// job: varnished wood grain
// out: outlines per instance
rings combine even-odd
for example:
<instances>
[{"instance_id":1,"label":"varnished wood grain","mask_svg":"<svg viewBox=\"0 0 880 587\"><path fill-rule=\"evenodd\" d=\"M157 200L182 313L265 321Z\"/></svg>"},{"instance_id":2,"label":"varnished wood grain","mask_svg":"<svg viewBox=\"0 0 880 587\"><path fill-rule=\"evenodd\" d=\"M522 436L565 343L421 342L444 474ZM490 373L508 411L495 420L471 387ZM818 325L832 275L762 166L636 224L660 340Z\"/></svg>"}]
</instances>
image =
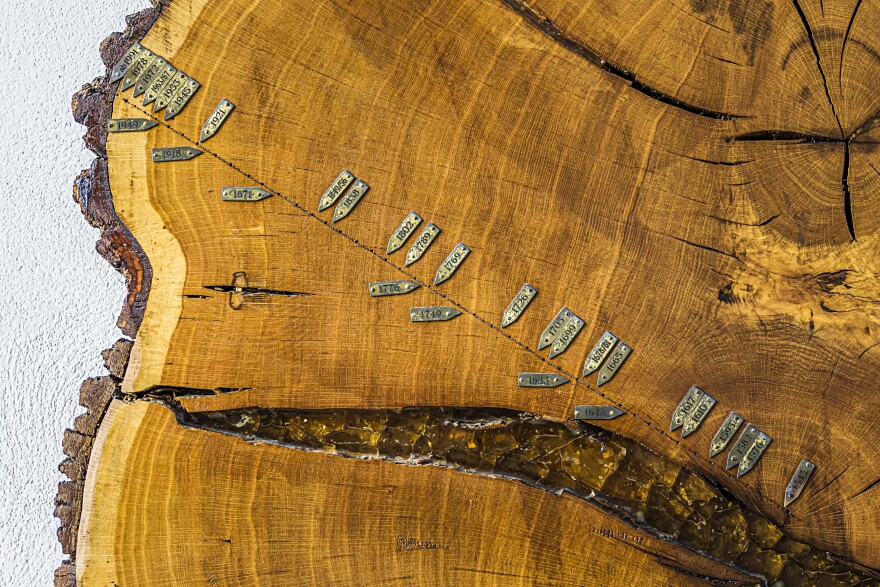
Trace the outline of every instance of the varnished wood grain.
<instances>
[{"instance_id":1,"label":"varnished wood grain","mask_svg":"<svg viewBox=\"0 0 880 587\"><path fill-rule=\"evenodd\" d=\"M681 573L675 566L703 576L740 583L748 578L708 559L639 531L572 496L557 497L510 481L465 475L450 470L361 461L264 445L251 445L239 439L180 427L165 408L140 402L128 405L116 401L110 406L92 457L102 462L86 489L85 523L79 550L79 580L81 585L370 585L634 585L648 577L662 585L705 585L701 578Z\"/></svg>"},{"instance_id":2,"label":"varnished wood grain","mask_svg":"<svg viewBox=\"0 0 880 587\"><path fill-rule=\"evenodd\" d=\"M851 137L877 111L876 7L869 2L631 2L609 7L600 3L489 1L458 3L173 0L142 42L194 76L203 86L179 117L148 132L111 135L107 148L115 210L143 246L154 270L150 298L122 389L131 394L163 386L235 392L183 400L190 410L241 407L394 407L414 405L504 406L563 420L581 403L616 402L630 413L607 425L715 481L799 538L875 569L880 559L877 431L878 305L876 129ZM636 349L614 381L598 389L593 378L548 391L517 388L518 371L554 371L578 376L585 355L606 328ZM707 456L709 439L731 409L773 436L773 443L754 472L738 480ZM422 260L404 270L405 249L385 258L387 238L411 209L443 230ZM343 167L370 183L371 190L349 217L331 227L332 210L317 214L318 197ZM150 148L191 144L221 97L237 104L233 114L196 160L153 165ZM720 401L699 432L682 441L665 431L673 408L693 383ZM564 304L588 322L568 352L548 363L535 349L540 331ZM240 311L211 286L226 285L242 270L253 287L310 294L248 298ZM781 509L783 490L801 457L817 463L817 474L788 514ZM426 285L411 295L376 300L366 293L370 280L413 278ZM446 324L411 324L409 306L455 304L465 314ZM501 331L501 313L524 281L540 290L521 320ZM428 288L439 263L459 240L474 251L451 280ZM222 185L259 185L277 194L255 205L220 202ZM114 103L114 117L146 116L127 92Z\"/></svg>"}]
</instances>

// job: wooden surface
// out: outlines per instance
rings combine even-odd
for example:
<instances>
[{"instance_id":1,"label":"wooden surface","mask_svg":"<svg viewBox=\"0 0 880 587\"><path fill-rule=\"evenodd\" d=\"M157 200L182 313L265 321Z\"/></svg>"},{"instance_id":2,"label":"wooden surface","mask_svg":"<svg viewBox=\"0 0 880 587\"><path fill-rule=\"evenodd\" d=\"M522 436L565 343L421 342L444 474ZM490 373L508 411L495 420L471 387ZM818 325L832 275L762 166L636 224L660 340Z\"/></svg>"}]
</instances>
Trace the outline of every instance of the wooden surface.
<instances>
[{"instance_id":1,"label":"wooden surface","mask_svg":"<svg viewBox=\"0 0 880 587\"><path fill-rule=\"evenodd\" d=\"M361 2L172 0L142 42L203 84L182 114L146 133L110 134L107 144L110 185L117 214L142 246L153 268L150 296L122 389L130 395L161 387L213 390L218 394L181 400L186 409L197 411L256 406L284 408L442 406L502 406L566 420L576 404L616 403L629 413L606 425L713 481L794 537L871 568L880 568L880 435L875 421L879 367L878 165L871 119L878 110L877 7L873 2L715 2L707 0L607 3L565 1ZM522 389L515 384L519 371L556 371L574 379L586 354L606 328L635 349L615 380L597 390L593 377L552 390ZM707 456L709 440L732 409L774 438L755 471L739 479ZM405 249L386 257L385 242L410 209L444 231L418 263L404 269ZM161 418L131 417L129 439L101 457L95 476L106 475L118 493L133 483L122 463L144 438L157 442ZM682 441L665 431L674 408L690 385L699 385L719 401L700 431ZM343 167L372 187L351 216L331 226L332 210L317 213L318 197ZM195 144L202 124L222 97L237 107L218 134L201 146L205 154L189 162L152 164L150 148ZM539 333L563 304L585 319L587 325L568 351L549 362L536 348ZM802 457L817 463L816 475L788 514L781 506L785 486ZM239 311L217 289L243 270L251 287L306 294L249 296ZM412 305L456 305L465 315L443 324L412 324L407 316ZM520 321L501 331L501 313L525 281L540 291ZM459 240L473 250L451 281L431 287L438 264ZM414 294L382 299L368 297L369 281L404 278L423 283ZM220 202L221 185L258 185L277 194L257 204ZM329 457L283 453L299 476L314 468L355 466ZM424 473L400 469L388 474L443 506ZM129 91L116 97L113 117L148 117ZM462 483L490 495L486 479L442 472L443 483ZM139 476L177 465L148 449ZM627 565L661 581L662 572L633 552ZM199 440L165 422L160 433ZM370 484L376 464L358 464ZM333 491L310 479L310 491ZM357 508L363 496L353 494L347 508ZM278 450L241 446L262 455Z\"/></svg>"},{"instance_id":2,"label":"wooden surface","mask_svg":"<svg viewBox=\"0 0 880 587\"><path fill-rule=\"evenodd\" d=\"M82 585L374 585L589 585L630 586L649 576L666 585L704 585L703 578L683 574L670 567L685 566L694 574L738 583L748 578L724 566L635 529L572 496L559 497L509 481L462 474L432 467L403 467L390 463L360 461L264 445L250 445L235 438L180 427L166 409L142 402L128 405L112 402L94 450L107 465L88 481L84 516L92 522L80 539L80 580Z\"/></svg>"}]
</instances>

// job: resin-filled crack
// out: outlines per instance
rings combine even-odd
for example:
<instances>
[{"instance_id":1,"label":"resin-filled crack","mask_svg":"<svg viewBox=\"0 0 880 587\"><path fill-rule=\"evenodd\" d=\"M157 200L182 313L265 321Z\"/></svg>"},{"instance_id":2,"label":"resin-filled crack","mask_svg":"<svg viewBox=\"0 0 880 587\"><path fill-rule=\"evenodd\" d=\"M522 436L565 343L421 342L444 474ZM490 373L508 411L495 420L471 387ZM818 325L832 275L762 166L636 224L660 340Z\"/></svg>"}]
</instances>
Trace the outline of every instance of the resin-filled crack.
<instances>
[{"instance_id":1,"label":"resin-filled crack","mask_svg":"<svg viewBox=\"0 0 880 587\"><path fill-rule=\"evenodd\" d=\"M558 495L565 491L585 499L642 530L729 565L768 584L799 585L879 585L880 581L865 570L849 565L816 548L790 538L774 524L729 497L696 474L621 435L582 423L567 424L545 420L531 414L504 409L442 408L304 410L249 408L220 411L189 412L169 396L150 394L145 397L171 408L181 425L240 437L245 440L364 459L378 459L412 465L446 466L467 473L511 479Z\"/></svg>"}]
</instances>

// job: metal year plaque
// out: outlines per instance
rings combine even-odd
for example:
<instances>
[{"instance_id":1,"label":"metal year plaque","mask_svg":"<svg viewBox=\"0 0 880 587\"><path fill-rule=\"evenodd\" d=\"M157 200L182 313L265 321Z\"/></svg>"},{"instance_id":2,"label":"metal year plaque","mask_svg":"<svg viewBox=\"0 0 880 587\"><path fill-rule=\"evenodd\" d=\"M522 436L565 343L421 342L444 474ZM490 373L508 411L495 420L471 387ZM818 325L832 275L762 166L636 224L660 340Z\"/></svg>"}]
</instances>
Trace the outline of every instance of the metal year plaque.
<instances>
[{"instance_id":1,"label":"metal year plaque","mask_svg":"<svg viewBox=\"0 0 880 587\"><path fill-rule=\"evenodd\" d=\"M705 393L700 399L690 414L683 423L681 438L685 438L697 430L717 402L709 394Z\"/></svg>"},{"instance_id":2,"label":"metal year plaque","mask_svg":"<svg viewBox=\"0 0 880 587\"><path fill-rule=\"evenodd\" d=\"M670 432L682 427L686 419L688 418L695 407L704 394L702 390L696 386L692 386L679 403L676 409L673 413L670 426Z\"/></svg>"},{"instance_id":3,"label":"metal year plaque","mask_svg":"<svg viewBox=\"0 0 880 587\"><path fill-rule=\"evenodd\" d=\"M220 128L226 120L235 107L235 105L224 97L219 103L203 126L200 135L200 142L205 141L217 133Z\"/></svg>"},{"instance_id":4,"label":"metal year plaque","mask_svg":"<svg viewBox=\"0 0 880 587\"><path fill-rule=\"evenodd\" d=\"M587 406L576 406L574 410L574 418L577 420L612 420L622 415L626 412L619 408L613 406L593 405Z\"/></svg>"},{"instance_id":5,"label":"metal year plaque","mask_svg":"<svg viewBox=\"0 0 880 587\"><path fill-rule=\"evenodd\" d=\"M123 91L131 88L153 61L156 55L147 49L142 47L142 49L124 75L120 88Z\"/></svg>"},{"instance_id":6,"label":"metal year plaque","mask_svg":"<svg viewBox=\"0 0 880 587\"><path fill-rule=\"evenodd\" d=\"M408 250L404 266L408 266L419 260L428 247L441 232L439 228L430 222L422 231Z\"/></svg>"},{"instance_id":7,"label":"metal year plaque","mask_svg":"<svg viewBox=\"0 0 880 587\"><path fill-rule=\"evenodd\" d=\"M589 353L585 362L582 375L585 377L599 369L602 363L608 355L619 339L609 331L605 331L601 338Z\"/></svg>"},{"instance_id":8,"label":"metal year plaque","mask_svg":"<svg viewBox=\"0 0 880 587\"><path fill-rule=\"evenodd\" d=\"M169 148L156 148L152 149L152 160L157 163L159 162L182 161L189 160L203 153L201 150L191 147L171 147Z\"/></svg>"},{"instance_id":9,"label":"metal year plaque","mask_svg":"<svg viewBox=\"0 0 880 587\"><path fill-rule=\"evenodd\" d=\"M187 79L170 101L165 111L164 120L169 120L179 114L198 89L200 86L199 82L187 76Z\"/></svg>"},{"instance_id":10,"label":"metal year plaque","mask_svg":"<svg viewBox=\"0 0 880 587\"><path fill-rule=\"evenodd\" d=\"M597 380L597 386L601 386L610 381L616 374L632 352L632 348L623 342L620 342L600 371Z\"/></svg>"},{"instance_id":11,"label":"metal year plaque","mask_svg":"<svg viewBox=\"0 0 880 587\"><path fill-rule=\"evenodd\" d=\"M582 329L585 324L583 320L576 315L572 313L571 317L569 318L556 339L552 344L551 349L547 358L553 358L565 351Z\"/></svg>"},{"instance_id":12,"label":"metal year plaque","mask_svg":"<svg viewBox=\"0 0 880 587\"><path fill-rule=\"evenodd\" d=\"M417 283L407 280L396 280L394 281L383 281L370 283L369 289L371 297L380 297L406 294L416 290L420 287Z\"/></svg>"},{"instance_id":13,"label":"metal year plaque","mask_svg":"<svg viewBox=\"0 0 880 587\"><path fill-rule=\"evenodd\" d=\"M766 449L772 441L771 437L760 431L758 431L757 435L745 455L740 461L737 473L737 477L741 477L753 469L757 462L761 457Z\"/></svg>"},{"instance_id":14,"label":"metal year plaque","mask_svg":"<svg viewBox=\"0 0 880 587\"><path fill-rule=\"evenodd\" d=\"M526 308L538 293L536 288L526 282L521 288L514 298L510 303L503 314L501 326L503 328L508 326L517 320L522 314Z\"/></svg>"},{"instance_id":15,"label":"metal year plaque","mask_svg":"<svg viewBox=\"0 0 880 587\"><path fill-rule=\"evenodd\" d=\"M569 382L569 379L561 375L553 373L537 373L527 372L518 374L518 383L519 387L534 388L554 388Z\"/></svg>"},{"instance_id":16,"label":"metal year plaque","mask_svg":"<svg viewBox=\"0 0 880 587\"><path fill-rule=\"evenodd\" d=\"M739 438L729 452L725 468L729 469L739 465L741 460L746 454L760 431L756 426L749 424L741 434Z\"/></svg>"},{"instance_id":17,"label":"metal year plaque","mask_svg":"<svg viewBox=\"0 0 880 587\"><path fill-rule=\"evenodd\" d=\"M188 75L181 71L177 71L163 87L155 101L153 112L157 112L167 106L177 93L186 81L190 79Z\"/></svg>"},{"instance_id":18,"label":"metal year plaque","mask_svg":"<svg viewBox=\"0 0 880 587\"><path fill-rule=\"evenodd\" d=\"M422 218L416 212L411 211L392 235L389 239L386 250L386 254L390 254L402 247L405 242L413 233L422 221Z\"/></svg>"},{"instance_id":19,"label":"metal year plaque","mask_svg":"<svg viewBox=\"0 0 880 587\"><path fill-rule=\"evenodd\" d=\"M132 45L114 66L111 73L109 82L114 83L122 79L144 49L139 43L135 42Z\"/></svg>"},{"instance_id":20,"label":"metal year plaque","mask_svg":"<svg viewBox=\"0 0 880 587\"><path fill-rule=\"evenodd\" d=\"M415 307L411 308L410 315L412 322L426 322L449 321L462 313L457 309L445 306L433 306L429 307Z\"/></svg>"},{"instance_id":21,"label":"metal year plaque","mask_svg":"<svg viewBox=\"0 0 880 587\"><path fill-rule=\"evenodd\" d=\"M369 189L369 185L358 178L336 207L334 213L333 222L337 222L350 214L350 213L359 202Z\"/></svg>"},{"instance_id":22,"label":"metal year plaque","mask_svg":"<svg viewBox=\"0 0 880 587\"><path fill-rule=\"evenodd\" d=\"M784 507L788 507L792 502L799 498L804 487L811 477L815 469L815 464L804 458L800 463L785 491L784 503Z\"/></svg>"},{"instance_id":23,"label":"metal year plaque","mask_svg":"<svg viewBox=\"0 0 880 587\"><path fill-rule=\"evenodd\" d=\"M737 412L731 411L711 441L709 453L709 459L722 452L728 445L730 441L738 430L744 420Z\"/></svg>"},{"instance_id":24,"label":"metal year plaque","mask_svg":"<svg viewBox=\"0 0 880 587\"><path fill-rule=\"evenodd\" d=\"M546 328L542 332L537 347L538 351L554 343L560 334L568 321L574 315L568 307L563 307L557 314Z\"/></svg>"},{"instance_id":25,"label":"metal year plaque","mask_svg":"<svg viewBox=\"0 0 880 587\"><path fill-rule=\"evenodd\" d=\"M177 73L177 69L167 61L161 69L160 69L145 93L142 105L146 106L157 99L165 87Z\"/></svg>"},{"instance_id":26,"label":"metal year plaque","mask_svg":"<svg viewBox=\"0 0 880 587\"><path fill-rule=\"evenodd\" d=\"M446 281L454 274L471 251L464 243L459 242L453 249L438 269L435 276L434 285L438 285Z\"/></svg>"},{"instance_id":27,"label":"metal year plaque","mask_svg":"<svg viewBox=\"0 0 880 587\"><path fill-rule=\"evenodd\" d=\"M322 211L335 204L338 199L356 179L348 170L342 170L341 172L329 187L325 191L322 195L319 201L318 211Z\"/></svg>"},{"instance_id":28,"label":"metal year plaque","mask_svg":"<svg viewBox=\"0 0 880 587\"><path fill-rule=\"evenodd\" d=\"M260 201L271 196L272 192L256 187L246 187L224 186L221 191L221 200L233 202L251 202Z\"/></svg>"},{"instance_id":29,"label":"metal year plaque","mask_svg":"<svg viewBox=\"0 0 880 587\"><path fill-rule=\"evenodd\" d=\"M168 63L165 59L157 55L156 57L136 81L133 92L133 96L136 97L145 93L155 79L158 74Z\"/></svg>"},{"instance_id":30,"label":"metal year plaque","mask_svg":"<svg viewBox=\"0 0 880 587\"><path fill-rule=\"evenodd\" d=\"M123 118L121 119L109 119L108 121L107 128L109 132L135 132L144 131L155 127L158 123L149 119L137 118Z\"/></svg>"}]
</instances>

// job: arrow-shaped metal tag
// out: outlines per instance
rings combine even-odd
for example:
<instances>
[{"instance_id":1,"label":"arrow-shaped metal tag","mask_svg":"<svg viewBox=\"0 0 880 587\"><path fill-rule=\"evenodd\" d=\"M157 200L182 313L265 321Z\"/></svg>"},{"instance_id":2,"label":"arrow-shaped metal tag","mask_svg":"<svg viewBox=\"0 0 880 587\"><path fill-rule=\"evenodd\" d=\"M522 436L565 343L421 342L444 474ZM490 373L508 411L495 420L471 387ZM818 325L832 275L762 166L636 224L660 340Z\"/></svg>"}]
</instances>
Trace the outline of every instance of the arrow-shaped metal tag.
<instances>
[{"instance_id":1,"label":"arrow-shaped metal tag","mask_svg":"<svg viewBox=\"0 0 880 587\"><path fill-rule=\"evenodd\" d=\"M815 470L815 464L804 458L800 463L785 491L784 507L787 507L800 496L803 489Z\"/></svg>"}]
</instances>

